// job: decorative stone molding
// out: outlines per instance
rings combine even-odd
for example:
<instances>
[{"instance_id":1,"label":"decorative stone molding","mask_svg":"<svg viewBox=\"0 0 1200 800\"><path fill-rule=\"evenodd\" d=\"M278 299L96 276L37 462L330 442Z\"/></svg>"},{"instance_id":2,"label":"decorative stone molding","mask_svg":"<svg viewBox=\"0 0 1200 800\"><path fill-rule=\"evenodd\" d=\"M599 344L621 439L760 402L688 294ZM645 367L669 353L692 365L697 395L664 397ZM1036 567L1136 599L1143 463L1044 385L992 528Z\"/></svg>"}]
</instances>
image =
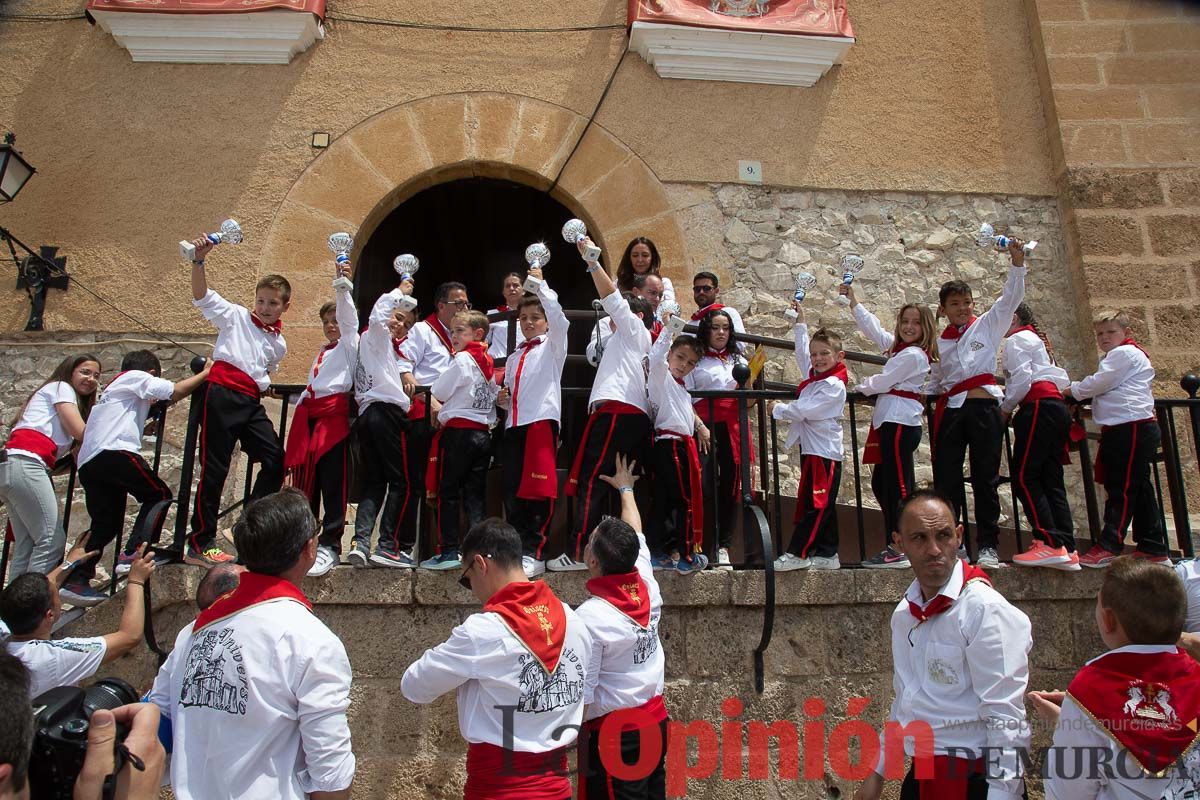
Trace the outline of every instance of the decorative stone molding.
<instances>
[{"instance_id":1,"label":"decorative stone molding","mask_svg":"<svg viewBox=\"0 0 1200 800\"><path fill-rule=\"evenodd\" d=\"M633 23L630 35L630 46L652 65L660 77L804 86L812 86L835 64L839 64L855 40L849 37L764 33L687 26L637 21Z\"/></svg>"},{"instance_id":2,"label":"decorative stone molding","mask_svg":"<svg viewBox=\"0 0 1200 800\"><path fill-rule=\"evenodd\" d=\"M90 13L100 27L112 34L117 43L128 50L134 62L264 64L288 64L293 57L324 37L323 25L314 14L279 9L242 13L218 14L182 14L105 10L92 8Z\"/></svg>"}]
</instances>

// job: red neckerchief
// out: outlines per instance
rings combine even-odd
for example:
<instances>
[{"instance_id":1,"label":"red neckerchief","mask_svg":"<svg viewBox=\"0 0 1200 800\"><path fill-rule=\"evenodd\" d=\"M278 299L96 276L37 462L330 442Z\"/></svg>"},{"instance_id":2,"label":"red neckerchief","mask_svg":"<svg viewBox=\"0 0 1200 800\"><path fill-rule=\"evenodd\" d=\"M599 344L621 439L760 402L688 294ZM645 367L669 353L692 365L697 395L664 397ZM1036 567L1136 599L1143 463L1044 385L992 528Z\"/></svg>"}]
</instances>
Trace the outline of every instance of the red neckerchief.
<instances>
[{"instance_id":1,"label":"red neckerchief","mask_svg":"<svg viewBox=\"0 0 1200 800\"><path fill-rule=\"evenodd\" d=\"M709 313L720 310L725 308L725 304L717 303L716 302L698 310L691 316L691 321L697 322Z\"/></svg>"},{"instance_id":2,"label":"red neckerchief","mask_svg":"<svg viewBox=\"0 0 1200 800\"><path fill-rule=\"evenodd\" d=\"M730 355L728 348L718 351L710 349L705 349L705 356L719 359L723 362L727 361Z\"/></svg>"},{"instance_id":3,"label":"red neckerchief","mask_svg":"<svg viewBox=\"0 0 1200 800\"><path fill-rule=\"evenodd\" d=\"M506 304L502 304L496 307L495 312L502 313L507 312L511 309Z\"/></svg>"},{"instance_id":4,"label":"red neckerchief","mask_svg":"<svg viewBox=\"0 0 1200 800\"><path fill-rule=\"evenodd\" d=\"M489 354L486 346L480 342L469 342L462 351L470 355L477 365L487 381L492 381L494 373L494 366L493 359Z\"/></svg>"},{"instance_id":5,"label":"red neckerchief","mask_svg":"<svg viewBox=\"0 0 1200 800\"><path fill-rule=\"evenodd\" d=\"M1025 332L1026 331L1031 332L1037 335L1037 330L1031 325L1024 325L1014 329L1009 332L1008 336L1011 336L1021 332Z\"/></svg>"},{"instance_id":6,"label":"red neckerchief","mask_svg":"<svg viewBox=\"0 0 1200 800\"><path fill-rule=\"evenodd\" d=\"M1200 666L1188 655L1177 649L1174 653L1107 653L1083 667L1069 685L1068 693L1101 728L1129 752L1144 770L1159 778L1173 767L1179 759L1200 737L1192 727L1200 713Z\"/></svg>"},{"instance_id":7,"label":"red neckerchief","mask_svg":"<svg viewBox=\"0 0 1200 800\"><path fill-rule=\"evenodd\" d=\"M538 336L532 339L527 339L518 345L518 349L530 349L535 346L542 344L546 339L542 336Z\"/></svg>"},{"instance_id":8,"label":"red neckerchief","mask_svg":"<svg viewBox=\"0 0 1200 800\"><path fill-rule=\"evenodd\" d=\"M312 383L317 377L323 359L327 352L336 347L337 342L330 342L322 347L314 364L312 372L312 377L306 390L311 398L315 398L315 393L312 387Z\"/></svg>"},{"instance_id":9,"label":"red neckerchief","mask_svg":"<svg viewBox=\"0 0 1200 800\"><path fill-rule=\"evenodd\" d=\"M452 356L454 352L454 348L448 331L442 323L435 313L428 316L425 321L434 332L437 337Z\"/></svg>"},{"instance_id":10,"label":"red neckerchief","mask_svg":"<svg viewBox=\"0 0 1200 800\"><path fill-rule=\"evenodd\" d=\"M273 323L267 324L251 311L250 316L252 321L256 327L270 334L278 336L282 330L282 320L280 319Z\"/></svg>"},{"instance_id":11,"label":"red neckerchief","mask_svg":"<svg viewBox=\"0 0 1200 800\"><path fill-rule=\"evenodd\" d=\"M924 608L910 600L909 605L910 613L917 619L918 623L922 623L948 610L956 600L939 593ZM982 569L971 565L966 561L962 559L963 581L959 596L969 582L979 580L986 582L990 587L991 583L989 576Z\"/></svg>"},{"instance_id":12,"label":"red neckerchief","mask_svg":"<svg viewBox=\"0 0 1200 800\"><path fill-rule=\"evenodd\" d=\"M251 572L245 572L240 575L238 587L221 596L198 615L193 626L193 634L213 623L238 613L252 606L278 599L289 599L300 603L311 611L312 604L300 589L290 582L278 577Z\"/></svg>"},{"instance_id":13,"label":"red neckerchief","mask_svg":"<svg viewBox=\"0 0 1200 800\"><path fill-rule=\"evenodd\" d=\"M607 575L591 578L586 584L588 591L594 596L608 603L643 629L648 629L650 620L650 596L645 581L637 570L629 573Z\"/></svg>"},{"instance_id":14,"label":"red neckerchief","mask_svg":"<svg viewBox=\"0 0 1200 800\"><path fill-rule=\"evenodd\" d=\"M1133 346L1139 350L1145 355L1149 358L1149 355L1141 345L1132 338L1127 338L1120 343L1117 347L1129 345Z\"/></svg>"},{"instance_id":15,"label":"red neckerchief","mask_svg":"<svg viewBox=\"0 0 1200 800\"><path fill-rule=\"evenodd\" d=\"M395 355L402 358L408 358L403 353L401 347L403 343L407 338L407 333L404 337L397 339L393 337L391 340Z\"/></svg>"},{"instance_id":16,"label":"red neckerchief","mask_svg":"<svg viewBox=\"0 0 1200 800\"><path fill-rule=\"evenodd\" d=\"M889 352L889 356L894 356L909 348L916 348L926 354L927 358L929 357L929 353L915 343L904 343L897 339L893 346Z\"/></svg>"},{"instance_id":17,"label":"red neckerchief","mask_svg":"<svg viewBox=\"0 0 1200 800\"><path fill-rule=\"evenodd\" d=\"M813 383L818 382L830 377L835 377L841 380L844 384L848 382L848 372L844 362L837 364L829 370L823 373L817 373L811 369L808 377L799 384L797 388L797 398L805 387Z\"/></svg>"},{"instance_id":18,"label":"red neckerchief","mask_svg":"<svg viewBox=\"0 0 1200 800\"><path fill-rule=\"evenodd\" d=\"M496 592L483 607L484 611L497 613L505 625L521 642L538 661L548 674L554 674L565 641L566 619L563 605L543 580L510 583Z\"/></svg>"},{"instance_id":19,"label":"red neckerchief","mask_svg":"<svg viewBox=\"0 0 1200 800\"><path fill-rule=\"evenodd\" d=\"M104 391L106 391L121 377L132 370L126 370L120 372L111 379L108 384L104 387Z\"/></svg>"},{"instance_id":20,"label":"red neckerchief","mask_svg":"<svg viewBox=\"0 0 1200 800\"><path fill-rule=\"evenodd\" d=\"M941 339L950 340L957 340L977 321L977 317L972 316L966 325L959 329L958 326L951 324L944 329L940 336Z\"/></svg>"}]
</instances>

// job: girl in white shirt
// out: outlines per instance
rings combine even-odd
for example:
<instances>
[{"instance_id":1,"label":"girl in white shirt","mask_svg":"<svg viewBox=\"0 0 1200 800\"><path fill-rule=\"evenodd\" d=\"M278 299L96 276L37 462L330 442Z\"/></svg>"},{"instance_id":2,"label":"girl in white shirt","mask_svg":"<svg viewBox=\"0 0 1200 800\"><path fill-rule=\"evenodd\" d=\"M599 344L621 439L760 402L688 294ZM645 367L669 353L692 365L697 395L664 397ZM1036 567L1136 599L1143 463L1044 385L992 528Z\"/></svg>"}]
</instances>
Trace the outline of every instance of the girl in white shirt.
<instances>
[{"instance_id":1,"label":"girl in white shirt","mask_svg":"<svg viewBox=\"0 0 1200 800\"><path fill-rule=\"evenodd\" d=\"M863 454L863 463L872 465L872 488L883 515L886 536L898 530L898 510L900 502L914 489L914 452L920 444L924 409L924 387L936 356L936 334L934 317L927 307L916 304L905 304L897 311L893 332L884 331L878 318L857 300L852 287L844 286L838 292L849 298L856 325L888 358L881 372L862 381L854 391L875 399L871 427ZM870 568L909 568L908 559L889 545L883 552L863 562L862 566Z\"/></svg>"},{"instance_id":2,"label":"girl in white shirt","mask_svg":"<svg viewBox=\"0 0 1200 800\"><path fill-rule=\"evenodd\" d=\"M1071 382L1066 371L1056 365L1047 338L1039 329L1032 310L1023 302L1017 308L1003 344L1002 359L1006 377L1005 396L1000 408L1006 419L1011 416L1014 433L1011 472L1013 491L1020 500L1033 532L1034 540L1027 552L1013 556L1013 564L1024 566L1042 566L1067 571L1078 571L1080 567L1073 537L1073 522L1065 488L1063 468L1068 451L1071 417L1061 393Z\"/></svg>"},{"instance_id":3,"label":"girl in white shirt","mask_svg":"<svg viewBox=\"0 0 1200 800\"><path fill-rule=\"evenodd\" d=\"M625 248L616 273L616 282L619 293L634 291L634 276L651 273L659 276L663 282L662 303L673 302L676 298L672 282L660 273L661 261L659 252L652 240L641 235L631 240Z\"/></svg>"},{"instance_id":4,"label":"girl in white shirt","mask_svg":"<svg viewBox=\"0 0 1200 800\"><path fill-rule=\"evenodd\" d=\"M8 574L13 577L32 571L47 574L61 562L66 538L51 476L56 461L68 454L75 443L82 439L86 419L94 402L101 375L101 363L95 355L84 354L64 359L43 385L33 392L14 422L0 461L0 499L6 507L15 542Z\"/></svg>"}]
</instances>

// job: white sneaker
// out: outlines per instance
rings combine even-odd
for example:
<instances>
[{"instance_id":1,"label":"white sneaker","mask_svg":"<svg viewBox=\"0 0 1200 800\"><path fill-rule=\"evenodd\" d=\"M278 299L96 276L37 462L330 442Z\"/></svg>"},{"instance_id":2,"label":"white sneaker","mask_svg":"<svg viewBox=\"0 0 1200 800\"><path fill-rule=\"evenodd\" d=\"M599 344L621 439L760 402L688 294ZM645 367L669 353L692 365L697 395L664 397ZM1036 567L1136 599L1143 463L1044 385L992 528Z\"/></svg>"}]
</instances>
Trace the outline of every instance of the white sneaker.
<instances>
[{"instance_id":1,"label":"white sneaker","mask_svg":"<svg viewBox=\"0 0 1200 800\"><path fill-rule=\"evenodd\" d=\"M719 548L715 569L724 570L732 570L733 568L729 554L728 548Z\"/></svg>"},{"instance_id":2,"label":"white sneaker","mask_svg":"<svg viewBox=\"0 0 1200 800\"><path fill-rule=\"evenodd\" d=\"M582 562L573 560L569 555L564 553L546 564L546 568L553 572L582 571L587 569L587 565Z\"/></svg>"},{"instance_id":3,"label":"white sneaker","mask_svg":"<svg viewBox=\"0 0 1200 800\"><path fill-rule=\"evenodd\" d=\"M833 557L812 557L811 562L811 568L814 570L836 570L840 569L840 563L839 556L835 554Z\"/></svg>"},{"instance_id":4,"label":"white sneaker","mask_svg":"<svg viewBox=\"0 0 1200 800\"><path fill-rule=\"evenodd\" d=\"M340 563L340 559L333 549L327 546L320 545L318 549L315 562L312 568L306 573L310 577L320 577L326 575L332 568Z\"/></svg>"},{"instance_id":5,"label":"white sneaker","mask_svg":"<svg viewBox=\"0 0 1200 800\"><path fill-rule=\"evenodd\" d=\"M531 556L522 556L522 565L527 578L531 580L542 575L546 572L546 562L543 560L539 560Z\"/></svg>"},{"instance_id":6,"label":"white sneaker","mask_svg":"<svg viewBox=\"0 0 1200 800\"><path fill-rule=\"evenodd\" d=\"M998 569L1001 565L997 550L989 547L982 547L978 552L975 563L978 567L986 569Z\"/></svg>"},{"instance_id":7,"label":"white sneaker","mask_svg":"<svg viewBox=\"0 0 1200 800\"><path fill-rule=\"evenodd\" d=\"M778 572L808 569L812 566L812 559L804 558L785 552L774 561L774 570Z\"/></svg>"}]
</instances>

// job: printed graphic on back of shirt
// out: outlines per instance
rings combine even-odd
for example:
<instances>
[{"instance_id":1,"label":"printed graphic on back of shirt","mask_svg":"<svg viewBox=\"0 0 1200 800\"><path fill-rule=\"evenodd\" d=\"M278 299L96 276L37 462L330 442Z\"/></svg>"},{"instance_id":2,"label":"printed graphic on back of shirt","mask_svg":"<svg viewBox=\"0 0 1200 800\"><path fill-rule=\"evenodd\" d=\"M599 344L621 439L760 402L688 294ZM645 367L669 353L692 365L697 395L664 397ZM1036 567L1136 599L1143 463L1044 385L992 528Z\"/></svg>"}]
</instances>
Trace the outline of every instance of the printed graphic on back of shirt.
<instances>
[{"instance_id":1,"label":"printed graphic on back of shirt","mask_svg":"<svg viewBox=\"0 0 1200 800\"><path fill-rule=\"evenodd\" d=\"M500 387L494 382L480 378L475 382L472 393L472 409L479 411L488 411L495 406Z\"/></svg>"},{"instance_id":2,"label":"printed graphic on back of shirt","mask_svg":"<svg viewBox=\"0 0 1200 800\"><path fill-rule=\"evenodd\" d=\"M245 715L248 695L246 670L240 648L233 636L232 628L227 627L220 630L206 630L193 641L187 655L180 696L180 705L206 707L232 714Z\"/></svg>"},{"instance_id":3,"label":"printed graphic on back of shirt","mask_svg":"<svg viewBox=\"0 0 1200 800\"><path fill-rule=\"evenodd\" d=\"M633 664L645 664L658 650L657 622L652 622L647 629L643 629L639 626L631 622L635 630L636 640L633 655Z\"/></svg>"},{"instance_id":4,"label":"printed graphic on back of shirt","mask_svg":"<svg viewBox=\"0 0 1200 800\"><path fill-rule=\"evenodd\" d=\"M542 713L581 702L583 696L584 666L572 648L565 648L562 652L554 674L548 675L538 659L526 652L518 656L520 667L519 683L521 692L517 705L517 711L527 713Z\"/></svg>"}]
</instances>

